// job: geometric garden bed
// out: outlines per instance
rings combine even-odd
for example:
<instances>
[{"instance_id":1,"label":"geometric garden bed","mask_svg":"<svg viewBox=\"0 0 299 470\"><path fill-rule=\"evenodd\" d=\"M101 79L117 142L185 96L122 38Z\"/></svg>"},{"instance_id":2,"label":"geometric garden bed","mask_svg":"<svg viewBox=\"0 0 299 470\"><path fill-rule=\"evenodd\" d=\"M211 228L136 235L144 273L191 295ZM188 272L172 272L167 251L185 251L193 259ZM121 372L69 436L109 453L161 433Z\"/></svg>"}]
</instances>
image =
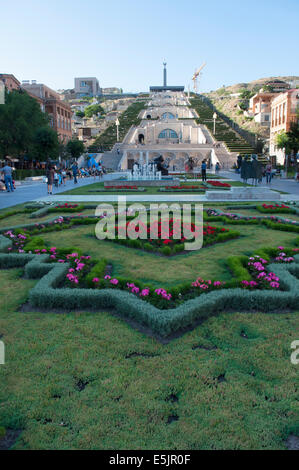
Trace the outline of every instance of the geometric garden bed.
<instances>
[{"instance_id":1,"label":"geometric garden bed","mask_svg":"<svg viewBox=\"0 0 299 470\"><path fill-rule=\"evenodd\" d=\"M166 290L161 288L157 289L138 280L113 277L108 264L104 259L94 261L89 257L66 249L46 248L40 235L46 232L59 231L82 225L96 224L98 219L93 216L76 216L54 219L40 223L0 229L6 236L0 235L0 268L24 267L26 277L40 280L30 292L29 299L31 306L42 309L63 309L69 311L75 309L102 310L109 307L113 309L124 318L146 327L154 334L161 337L166 337L194 326L198 321L227 310L270 312L297 309L299 302L299 261L298 248L271 247L258 249L252 256L230 256L226 262L232 274L231 278L226 282L213 279L205 280L198 277L192 282L186 282ZM267 229L299 233L299 225L296 221L275 216L257 216L251 217L219 211L214 209L207 209L204 213L204 223L211 227L210 222L218 221L224 224L235 225L258 224ZM231 231L224 230L224 234Z\"/></svg>"},{"instance_id":2,"label":"geometric garden bed","mask_svg":"<svg viewBox=\"0 0 299 470\"><path fill-rule=\"evenodd\" d=\"M50 263L50 254L37 255L20 253L16 254L2 253L12 246L12 241L0 235L0 268L24 267L26 277L40 280L30 292L29 299L31 305L43 309L59 308L68 310L77 309L98 309L113 308L120 315L150 329L153 334L164 337L191 327L200 320L227 310L271 312L279 310L290 310L298 308L299 300L299 255L294 255L294 262L288 263L272 263L267 266L267 273L271 272L279 278L280 287L284 290L250 290L242 288L227 288L205 293L195 298L186 301L175 308L162 310L139 298L129 292L118 289L104 288L100 289L59 287L71 268L71 263Z\"/></svg>"}]
</instances>

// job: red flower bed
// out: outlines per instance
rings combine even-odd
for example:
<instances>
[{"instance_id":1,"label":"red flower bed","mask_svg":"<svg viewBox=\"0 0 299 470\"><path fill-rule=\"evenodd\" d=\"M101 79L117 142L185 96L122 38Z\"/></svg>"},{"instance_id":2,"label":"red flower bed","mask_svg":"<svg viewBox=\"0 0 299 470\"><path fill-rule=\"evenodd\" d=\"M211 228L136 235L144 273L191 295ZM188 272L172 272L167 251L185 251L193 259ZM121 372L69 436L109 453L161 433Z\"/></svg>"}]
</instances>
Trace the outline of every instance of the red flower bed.
<instances>
[{"instance_id":1,"label":"red flower bed","mask_svg":"<svg viewBox=\"0 0 299 470\"><path fill-rule=\"evenodd\" d=\"M215 187L221 187L230 188L231 186L231 185L227 183L223 183L219 181L210 180L208 181L207 182L207 183Z\"/></svg>"},{"instance_id":2,"label":"red flower bed","mask_svg":"<svg viewBox=\"0 0 299 470\"><path fill-rule=\"evenodd\" d=\"M271 204L269 205L264 203L263 205L262 203L262 207L265 209L272 209L276 210L281 209L290 209L290 207L286 205L282 204L274 204L276 205Z\"/></svg>"},{"instance_id":3,"label":"red flower bed","mask_svg":"<svg viewBox=\"0 0 299 470\"><path fill-rule=\"evenodd\" d=\"M166 186L166 189L183 190L194 189L206 189L203 187L201 187L197 185L182 185L180 186Z\"/></svg>"},{"instance_id":4,"label":"red flower bed","mask_svg":"<svg viewBox=\"0 0 299 470\"><path fill-rule=\"evenodd\" d=\"M167 255L179 253L185 250L184 242L194 242L194 240L199 238L201 228L192 223L185 223L181 220L169 219L161 221L161 220L148 224L140 222L136 224L132 221L127 222L126 227L116 226L116 237L113 241L130 246L134 248L144 249L148 251L157 252ZM234 231L224 228L214 227L204 223L203 228L203 246L225 241L239 236L239 232ZM118 238L119 233L123 235L124 231L130 236L126 239ZM140 236L135 240L135 233Z\"/></svg>"},{"instance_id":5,"label":"red flower bed","mask_svg":"<svg viewBox=\"0 0 299 470\"><path fill-rule=\"evenodd\" d=\"M135 186L131 185L120 185L118 186L105 186L104 189L116 189L114 190L121 189L126 189L137 190L138 188L138 187L134 185Z\"/></svg>"},{"instance_id":6,"label":"red flower bed","mask_svg":"<svg viewBox=\"0 0 299 470\"><path fill-rule=\"evenodd\" d=\"M296 211L292 208L284 204L268 204L264 203L264 204L256 206L256 208L259 212L266 213L296 213Z\"/></svg>"},{"instance_id":7,"label":"red flower bed","mask_svg":"<svg viewBox=\"0 0 299 470\"><path fill-rule=\"evenodd\" d=\"M78 207L78 204L71 204L73 205L66 203L64 204L59 204L54 208L57 209L74 209Z\"/></svg>"}]
</instances>

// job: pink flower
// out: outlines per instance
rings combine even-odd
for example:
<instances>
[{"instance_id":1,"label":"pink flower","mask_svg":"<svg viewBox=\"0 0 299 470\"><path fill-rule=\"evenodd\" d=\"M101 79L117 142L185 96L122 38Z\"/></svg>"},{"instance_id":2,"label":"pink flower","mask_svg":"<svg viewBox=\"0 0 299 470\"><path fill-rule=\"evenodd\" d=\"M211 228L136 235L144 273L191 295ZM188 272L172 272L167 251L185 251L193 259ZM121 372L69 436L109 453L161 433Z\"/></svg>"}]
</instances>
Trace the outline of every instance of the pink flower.
<instances>
[{"instance_id":1,"label":"pink flower","mask_svg":"<svg viewBox=\"0 0 299 470\"><path fill-rule=\"evenodd\" d=\"M99 282L99 278L93 278L92 282L97 283Z\"/></svg>"},{"instance_id":2,"label":"pink flower","mask_svg":"<svg viewBox=\"0 0 299 470\"><path fill-rule=\"evenodd\" d=\"M277 282L272 282L271 281L270 286L274 288L279 288L279 283Z\"/></svg>"},{"instance_id":3,"label":"pink flower","mask_svg":"<svg viewBox=\"0 0 299 470\"><path fill-rule=\"evenodd\" d=\"M106 280L110 280L111 278L111 276L107 275L105 275L104 279Z\"/></svg>"},{"instance_id":4,"label":"pink flower","mask_svg":"<svg viewBox=\"0 0 299 470\"><path fill-rule=\"evenodd\" d=\"M120 282L118 280L114 278L115 279L111 279L110 282L111 284L116 285Z\"/></svg>"},{"instance_id":5,"label":"pink flower","mask_svg":"<svg viewBox=\"0 0 299 470\"><path fill-rule=\"evenodd\" d=\"M148 296L150 292L148 288L144 289L143 289L140 294L142 296Z\"/></svg>"}]
</instances>

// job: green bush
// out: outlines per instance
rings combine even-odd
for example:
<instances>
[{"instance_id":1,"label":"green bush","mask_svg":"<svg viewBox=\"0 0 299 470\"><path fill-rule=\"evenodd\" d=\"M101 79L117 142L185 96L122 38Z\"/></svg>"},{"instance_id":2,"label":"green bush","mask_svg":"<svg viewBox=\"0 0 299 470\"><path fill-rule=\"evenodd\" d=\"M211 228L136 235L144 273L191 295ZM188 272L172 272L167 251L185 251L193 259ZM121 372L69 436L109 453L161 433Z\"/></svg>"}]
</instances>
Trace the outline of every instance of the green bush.
<instances>
[{"instance_id":1,"label":"green bush","mask_svg":"<svg viewBox=\"0 0 299 470\"><path fill-rule=\"evenodd\" d=\"M174 252L177 253L184 251L185 247L184 248L184 244L178 244L174 246Z\"/></svg>"},{"instance_id":2,"label":"green bush","mask_svg":"<svg viewBox=\"0 0 299 470\"><path fill-rule=\"evenodd\" d=\"M150 252L154 251L154 246L149 243L145 243L143 247L145 250Z\"/></svg>"},{"instance_id":3,"label":"green bush","mask_svg":"<svg viewBox=\"0 0 299 470\"><path fill-rule=\"evenodd\" d=\"M249 281L251 280L251 276L246 267L245 267L248 262L248 257L243 255L239 256L231 256L227 258L226 262L234 277L239 281L245 280Z\"/></svg>"},{"instance_id":4,"label":"green bush","mask_svg":"<svg viewBox=\"0 0 299 470\"><path fill-rule=\"evenodd\" d=\"M33 237L29 242L25 244L24 249L27 252L31 251L33 252L36 250L45 248L45 243L43 238L39 237Z\"/></svg>"},{"instance_id":5,"label":"green bush","mask_svg":"<svg viewBox=\"0 0 299 470\"><path fill-rule=\"evenodd\" d=\"M161 251L165 256L167 256L171 255L172 251L170 247L166 246L162 248Z\"/></svg>"},{"instance_id":6,"label":"green bush","mask_svg":"<svg viewBox=\"0 0 299 470\"><path fill-rule=\"evenodd\" d=\"M91 281L95 278L100 278L98 279L102 280L105 274L106 266L107 266L107 262L105 259L101 259L103 260L98 261L92 268L88 275L86 277L86 283L88 287L93 287L94 285L95 284Z\"/></svg>"}]
</instances>

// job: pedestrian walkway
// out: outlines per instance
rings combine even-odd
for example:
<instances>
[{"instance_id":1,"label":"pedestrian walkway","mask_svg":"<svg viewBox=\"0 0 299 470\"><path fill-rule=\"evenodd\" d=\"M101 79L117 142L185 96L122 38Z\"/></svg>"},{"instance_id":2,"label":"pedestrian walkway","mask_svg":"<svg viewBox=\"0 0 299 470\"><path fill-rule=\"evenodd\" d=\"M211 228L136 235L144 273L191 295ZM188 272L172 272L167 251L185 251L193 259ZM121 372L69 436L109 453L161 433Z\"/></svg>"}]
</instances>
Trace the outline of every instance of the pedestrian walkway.
<instances>
[{"instance_id":1,"label":"pedestrian walkway","mask_svg":"<svg viewBox=\"0 0 299 470\"><path fill-rule=\"evenodd\" d=\"M295 196L295 195L299 196L299 183L294 180L296 179L273 178L270 184L266 184L265 177L262 182L263 183L258 184L258 187L271 189L274 190L291 194ZM242 182L241 176L234 171L226 171L224 170L219 172L219 176L225 177L234 181L238 181ZM247 183L251 184L252 180L250 179ZM284 197L284 195L281 196Z\"/></svg>"},{"instance_id":2,"label":"pedestrian walkway","mask_svg":"<svg viewBox=\"0 0 299 470\"><path fill-rule=\"evenodd\" d=\"M37 182L29 185L27 184L23 186L17 186L17 189L12 193L8 193L6 192L0 193L0 209L11 207L20 204L32 201L32 200L41 199L47 195L47 184L41 182ZM113 173L105 175L100 179L97 177L95 181L93 177L85 178L79 178L77 185L74 184L73 180L66 180L66 186L61 186L58 188L53 187L53 196L49 196L49 198L55 198L55 195L65 191L99 182L107 181L118 178L122 175L119 173Z\"/></svg>"},{"instance_id":3,"label":"pedestrian walkway","mask_svg":"<svg viewBox=\"0 0 299 470\"><path fill-rule=\"evenodd\" d=\"M209 199L205 195L199 194L172 194L164 195L166 194L143 195L138 194L134 195L130 194L126 195L120 193L119 195L97 195L99 196L91 195L65 195L41 198L36 200L36 202L41 202L45 203L52 202L59 203L63 202L74 203L81 203L94 202L98 203L107 202L117 202L120 197L125 197L128 202L203 202L209 202L213 205L213 202L220 202L222 201L226 203L235 202L240 202L240 199L228 199L224 196L227 191L217 191L217 198ZM281 195L281 202L292 201L299 201L299 195ZM256 203L256 199L242 199L242 202L251 202ZM263 198L263 201L273 201L270 196L269 198Z\"/></svg>"}]
</instances>

